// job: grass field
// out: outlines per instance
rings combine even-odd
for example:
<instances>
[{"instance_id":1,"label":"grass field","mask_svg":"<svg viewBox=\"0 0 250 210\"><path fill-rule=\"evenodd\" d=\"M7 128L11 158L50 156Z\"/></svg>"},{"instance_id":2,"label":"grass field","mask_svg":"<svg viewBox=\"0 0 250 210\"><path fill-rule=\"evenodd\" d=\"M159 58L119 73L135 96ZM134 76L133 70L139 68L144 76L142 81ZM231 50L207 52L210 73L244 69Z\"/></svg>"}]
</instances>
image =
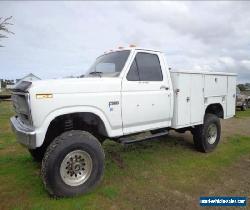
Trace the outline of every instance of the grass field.
<instances>
[{"instance_id":1,"label":"grass field","mask_svg":"<svg viewBox=\"0 0 250 210\"><path fill-rule=\"evenodd\" d=\"M238 111L236 115L236 117L240 117L238 118L243 117L250 117L250 109L245 110L247 111Z\"/></svg>"},{"instance_id":2,"label":"grass field","mask_svg":"<svg viewBox=\"0 0 250 210\"><path fill-rule=\"evenodd\" d=\"M206 154L200 153L195 151L189 134L181 135L172 134L168 137L161 138L157 141L147 142L126 147L110 141L105 141L104 146L106 157L106 166L104 178L100 186L90 193L86 195L68 199L54 199L49 197L43 186L40 176L40 165L32 160L26 149L16 143L14 135L11 133L8 121L10 117L13 113L9 102L2 102L0 105L0 184L0 209L35 209L39 210L50 209L167 209L195 209L199 208L199 196L225 195L250 196L250 183L248 179L250 174L250 139L249 135L234 132L228 137L224 137L217 150L212 153ZM243 112L238 112L235 122L250 123L250 110Z\"/></svg>"},{"instance_id":3,"label":"grass field","mask_svg":"<svg viewBox=\"0 0 250 210\"><path fill-rule=\"evenodd\" d=\"M10 95L11 93L11 91L10 90L2 89L2 92L1 90L0 95Z\"/></svg>"}]
</instances>

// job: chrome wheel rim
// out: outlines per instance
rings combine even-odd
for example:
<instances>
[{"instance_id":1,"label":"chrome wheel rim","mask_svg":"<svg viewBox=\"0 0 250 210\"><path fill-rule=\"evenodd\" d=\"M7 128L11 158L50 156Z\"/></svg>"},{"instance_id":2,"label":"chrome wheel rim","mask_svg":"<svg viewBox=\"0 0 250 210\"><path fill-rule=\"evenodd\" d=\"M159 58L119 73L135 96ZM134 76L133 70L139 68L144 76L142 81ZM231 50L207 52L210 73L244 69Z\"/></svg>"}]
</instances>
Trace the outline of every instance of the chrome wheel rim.
<instances>
[{"instance_id":1,"label":"chrome wheel rim","mask_svg":"<svg viewBox=\"0 0 250 210\"><path fill-rule=\"evenodd\" d=\"M62 179L67 185L74 186L78 186L82 184L87 181L87 180L90 176L92 169L92 160L89 154L86 152L82 150L74 150L66 155L61 164L60 169L60 174Z\"/></svg>"},{"instance_id":2,"label":"chrome wheel rim","mask_svg":"<svg viewBox=\"0 0 250 210\"><path fill-rule=\"evenodd\" d=\"M217 126L215 124L211 124L210 126L209 124L207 136L208 142L210 144L214 144L217 138Z\"/></svg>"}]
</instances>

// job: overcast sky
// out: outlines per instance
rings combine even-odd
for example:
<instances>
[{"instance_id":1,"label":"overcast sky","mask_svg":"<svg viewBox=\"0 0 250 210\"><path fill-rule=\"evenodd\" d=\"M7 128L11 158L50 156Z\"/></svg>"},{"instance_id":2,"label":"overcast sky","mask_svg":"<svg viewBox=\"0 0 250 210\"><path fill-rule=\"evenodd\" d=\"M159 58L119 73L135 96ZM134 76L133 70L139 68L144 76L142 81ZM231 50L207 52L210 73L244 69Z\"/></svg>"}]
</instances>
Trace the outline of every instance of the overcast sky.
<instances>
[{"instance_id":1,"label":"overcast sky","mask_svg":"<svg viewBox=\"0 0 250 210\"><path fill-rule=\"evenodd\" d=\"M199 1L189 2L185 1L173 2L116 2L112 1L106 2L70 2L50 1L44 2L14 1L12 2L0 2L0 16L6 17L13 16L12 22L15 24L9 28L16 34L0 42L4 47L0 49L0 78L20 78L31 72L44 79L84 74L96 57L105 51L120 46L127 46L131 43L141 47L147 47L161 50L165 52L168 63L174 69L236 72L239 74L238 82L250 82L250 2L227 1L219 2L203 2Z\"/></svg>"}]
</instances>

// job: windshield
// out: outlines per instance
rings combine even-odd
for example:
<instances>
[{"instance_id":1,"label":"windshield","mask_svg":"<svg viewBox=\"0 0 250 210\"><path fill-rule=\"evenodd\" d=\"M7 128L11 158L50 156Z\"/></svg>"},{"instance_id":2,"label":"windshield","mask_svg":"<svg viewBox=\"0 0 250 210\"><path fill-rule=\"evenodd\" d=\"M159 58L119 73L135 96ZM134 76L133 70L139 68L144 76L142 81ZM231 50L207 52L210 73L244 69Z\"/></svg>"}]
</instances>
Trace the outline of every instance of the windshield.
<instances>
[{"instance_id":1,"label":"windshield","mask_svg":"<svg viewBox=\"0 0 250 210\"><path fill-rule=\"evenodd\" d=\"M95 62L90 68L86 75L89 76L98 76L102 77L103 76L114 77L118 77L124 66L126 62L130 52L129 50L125 50L123 51L119 51L106 54L103 55L97 58Z\"/></svg>"}]
</instances>

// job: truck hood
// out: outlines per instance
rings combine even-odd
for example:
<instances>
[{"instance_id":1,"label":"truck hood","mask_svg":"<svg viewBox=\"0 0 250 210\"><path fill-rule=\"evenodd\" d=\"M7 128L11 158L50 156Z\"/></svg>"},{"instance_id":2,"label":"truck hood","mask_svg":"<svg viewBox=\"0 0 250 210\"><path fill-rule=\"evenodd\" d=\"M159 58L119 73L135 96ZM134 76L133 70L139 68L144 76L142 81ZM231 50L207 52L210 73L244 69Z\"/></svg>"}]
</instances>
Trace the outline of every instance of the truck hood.
<instances>
[{"instance_id":1,"label":"truck hood","mask_svg":"<svg viewBox=\"0 0 250 210\"><path fill-rule=\"evenodd\" d=\"M41 94L45 93L58 94L82 93L105 92L116 92L121 90L121 79L119 78L100 78L93 77L89 78L82 78L64 79L42 80L37 81L33 81L28 91L32 94Z\"/></svg>"}]
</instances>

